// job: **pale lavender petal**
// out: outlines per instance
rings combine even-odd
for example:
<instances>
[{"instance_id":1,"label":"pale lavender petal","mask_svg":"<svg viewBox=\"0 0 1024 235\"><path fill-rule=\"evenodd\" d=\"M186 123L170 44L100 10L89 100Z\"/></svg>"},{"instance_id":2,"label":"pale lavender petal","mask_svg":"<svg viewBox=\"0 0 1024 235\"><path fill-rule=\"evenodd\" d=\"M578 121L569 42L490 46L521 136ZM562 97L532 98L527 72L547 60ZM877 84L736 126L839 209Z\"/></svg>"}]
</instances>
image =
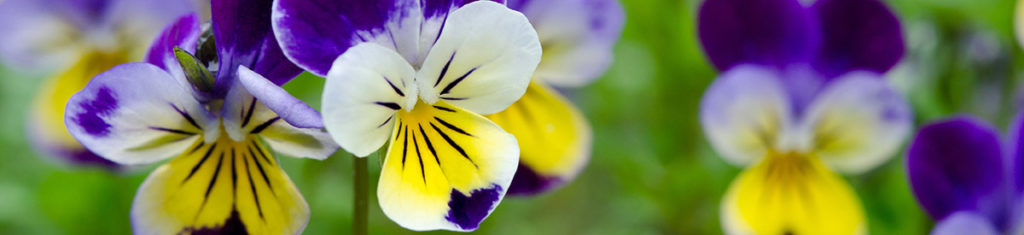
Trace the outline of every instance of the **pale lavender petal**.
<instances>
[{"instance_id":1,"label":"pale lavender petal","mask_svg":"<svg viewBox=\"0 0 1024 235\"><path fill-rule=\"evenodd\" d=\"M80 34L82 29L55 7L47 6L45 1L33 0L5 0L0 2L0 36L0 59L11 67L26 70L43 70L54 69L71 63L79 57L82 52L80 48L70 43L78 39L70 35Z\"/></svg>"},{"instance_id":2,"label":"pale lavender petal","mask_svg":"<svg viewBox=\"0 0 1024 235\"><path fill-rule=\"evenodd\" d=\"M881 2L877 0L818 0L812 8L820 19L822 36L822 47L819 51L815 64L820 71L830 77L834 77L853 70L866 70L883 74L895 65L904 55L904 43L900 23L896 16Z\"/></svg>"},{"instance_id":3,"label":"pale lavender petal","mask_svg":"<svg viewBox=\"0 0 1024 235\"><path fill-rule=\"evenodd\" d=\"M1001 146L995 129L973 118L958 117L952 119L926 125L917 134L907 153L907 173L914 193L919 203L932 218L941 219L957 211L980 211L984 213L993 210L992 203L997 200L1005 182Z\"/></svg>"},{"instance_id":4,"label":"pale lavender petal","mask_svg":"<svg viewBox=\"0 0 1024 235\"><path fill-rule=\"evenodd\" d=\"M285 58L280 50L272 31L270 18L272 1L268 0L243 1L239 0L214 0L211 4L213 30L218 52L219 66L218 73L215 89L224 93L234 81L238 66L246 66L263 75L276 84L283 84L301 73L301 69L297 67Z\"/></svg>"},{"instance_id":5,"label":"pale lavender petal","mask_svg":"<svg viewBox=\"0 0 1024 235\"><path fill-rule=\"evenodd\" d=\"M323 123L320 113L302 101L294 97L282 88L272 83L268 80L260 75L245 67L240 67L238 71L239 82L250 94L280 116L285 121L294 126L301 128L323 128Z\"/></svg>"},{"instance_id":6,"label":"pale lavender petal","mask_svg":"<svg viewBox=\"0 0 1024 235\"><path fill-rule=\"evenodd\" d=\"M818 28L813 15L796 0L706 0L700 8L698 18L698 34L706 55L712 64L722 72L740 63L751 63L774 66L783 66L795 62L805 62L812 57L820 41Z\"/></svg>"},{"instance_id":7,"label":"pale lavender petal","mask_svg":"<svg viewBox=\"0 0 1024 235\"><path fill-rule=\"evenodd\" d=\"M933 235L962 235L966 234L979 235L996 235L1000 234L994 225L985 216L970 212L956 212L943 219L936 224L931 233Z\"/></svg>"}]
</instances>

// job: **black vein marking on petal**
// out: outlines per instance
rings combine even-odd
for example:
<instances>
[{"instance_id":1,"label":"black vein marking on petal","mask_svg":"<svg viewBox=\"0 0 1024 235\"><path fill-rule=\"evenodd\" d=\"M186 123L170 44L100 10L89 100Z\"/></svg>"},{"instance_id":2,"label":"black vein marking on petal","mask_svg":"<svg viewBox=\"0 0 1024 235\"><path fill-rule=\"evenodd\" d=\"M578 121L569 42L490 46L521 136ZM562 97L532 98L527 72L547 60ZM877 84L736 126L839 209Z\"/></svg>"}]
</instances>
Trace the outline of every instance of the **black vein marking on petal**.
<instances>
[{"instance_id":1,"label":"black vein marking on petal","mask_svg":"<svg viewBox=\"0 0 1024 235\"><path fill-rule=\"evenodd\" d=\"M255 182L253 181L252 174L248 159L253 157L254 161L258 161L255 156L252 152L251 148L249 148L250 155L247 157L243 157L244 162L246 170L246 174L248 178L248 183L249 181L251 191L254 197L254 201L258 210L261 220L265 220L262 209L259 199L258 193L255 186ZM269 188L269 183L268 186Z\"/></svg>"},{"instance_id":2,"label":"black vein marking on petal","mask_svg":"<svg viewBox=\"0 0 1024 235\"><path fill-rule=\"evenodd\" d=\"M257 101L255 97L251 100L248 111L242 110L246 113L243 119L242 125L240 126L245 127L249 123L252 117L255 108L256 102Z\"/></svg>"},{"instance_id":3,"label":"black vein marking on petal","mask_svg":"<svg viewBox=\"0 0 1024 235\"><path fill-rule=\"evenodd\" d=\"M379 127L376 128L380 128L384 126L388 123L394 118L394 114L393 114L387 118L384 122L377 126Z\"/></svg>"},{"instance_id":4,"label":"black vein marking on petal","mask_svg":"<svg viewBox=\"0 0 1024 235\"><path fill-rule=\"evenodd\" d=\"M189 180L198 170L205 162L216 148L216 143L210 146L210 147L204 155L202 159L192 168L189 174L182 182L182 184L183 184Z\"/></svg>"},{"instance_id":5,"label":"black vein marking on petal","mask_svg":"<svg viewBox=\"0 0 1024 235\"><path fill-rule=\"evenodd\" d=\"M426 181L424 167L422 161L422 156L419 149L418 142L416 138L415 132L413 132L413 141L416 152L416 154L419 160L419 164L421 172L421 175L423 179L424 185L426 185Z\"/></svg>"},{"instance_id":6,"label":"black vein marking on petal","mask_svg":"<svg viewBox=\"0 0 1024 235\"><path fill-rule=\"evenodd\" d=\"M209 183L199 210L197 212L194 220L198 220L199 216L205 207L206 203L213 188L219 176L220 169L223 163L224 157L224 152L221 152L220 158L218 159L218 163L215 169L214 175L212 177Z\"/></svg>"},{"instance_id":7,"label":"black vein marking on petal","mask_svg":"<svg viewBox=\"0 0 1024 235\"><path fill-rule=\"evenodd\" d=\"M432 123L430 123L433 128L440 134L445 141L457 151L465 158L476 167L479 168L479 167L468 155L463 148L450 138L447 134Z\"/></svg>"},{"instance_id":8,"label":"black vein marking on petal","mask_svg":"<svg viewBox=\"0 0 1024 235\"><path fill-rule=\"evenodd\" d=\"M433 107L440 110L450 112L454 112L452 113L456 112L455 110L445 107L437 105L434 105Z\"/></svg>"},{"instance_id":9,"label":"black vein marking on petal","mask_svg":"<svg viewBox=\"0 0 1024 235\"><path fill-rule=\"evenodd\" d=\"M373 103L375 104L386 107L393 110L398 110L402 108L399 104L392 102L377 102Z\"/></svg>"},{"instance_id":10,"label":"black vein marking on petal","mask_svg":"<svg viewBox=\"0 0 1024 235\"><path fill-rule=\"evenodd\" d=\"M404 97L404 92L403 92L396 86L385 76L383 78L398 95Z\"/></svg>"},{"instance_id":11,"label":"black vein marking on petal","mask_svg":"<svg viewBox=\"0 0 1024 235\"><path fill-rule=\"evenodd\" d=\"M473 73L477 68L473 68L466 73L447 85L442 91L439 95L444 95L449 93L450 91L467 77Z\"/></svg>"},{"instance_id":12,"label":"black vein marking on petal","mask_svg":"<svg viewBox=\"0 0 1024 235\"><path fill-rule=\"evenodd\" d=\"M265 155L263 150L256 141L257 140L252 140L252 144L251 146L255 147L256 150L259 154L268 164L273 165L274 163Z\"/></svg>"},{"instance_id":13,"label":"black vein marking on petal","mask_svg":"<svg viewBox=\"0 0 1024 235\"><path fill-rule=\"evenodd\" d=\"M190 132L182 130L167 128L158 127L154 127L150 126L149 129L154 130L172 133L176 134L187 135L195 135L195 133Z\"/></svg>"},{"instance_id":14,"label":"black vein marking on petal","mask_svg":"<svg viewBox=\"0 0 1024 235\"><path fill-rule=\"evenodd\" d=\"M434 87L437 87L445 76L447 72L449 69L450 65L452 62L456 53L457 52L453 52L451 56L442 69L434 85Z\"/></svg>"},{"instance_id":15,"label":"black vein marking on petal","mask_svg":"<svg viewBox=\"0 0 1024 235\"><path fill-rule=\"evenodd\" d=\"M408 137L409 139L408 133L408 129L405 129L405 131L403 136L403 140L402 159L402 169L404 173L404 168L406 161L407 152L408 144ZM401 126L399 134L401 135L403 134L401 131Z\"/></svg>"},{"instance_id":16,"label":"black vein marking on petal","mask_svg":"<svg viewBox=\"0 0 1024 235\"><path fill-rule=\"evenodd\" d=\"M465 100L469 98L464 98L448 97L440 97L441 99L453 101Z\"/></svg>"},{"instance_id":17,"label":"black vein marking on petal","mask_svg":"<svg viewBox=\"0 0 1024 235\"><path fill-rule=\"evenodd\" d=\"M237 156L235 148L231 148L231 162L232 184L232 192L233 198L237 198L237 171L236 166ZM235 203L234 200L233 203Z\"/></svg>"},{"instance_id":18,"label":"black vein marking on petal","mask_svg":"<svg viewBox=\"0 0 1024 235\"><path fill-rule=\"evenodd\" d=\"M198 145L188 152L188 154L192 154L199 150L201 147L205 146L205 143L200 142Z\"/></svg>"},{"instance_id":19,"label":"black vein marking on petal","mask_svg":"<svg viewBox=\"0 0 1024 235\"><path fill-rule=\"evenodd\" d=\"M405 125L404 126L400 120L397 123L398 126L399 124L399 129L397 133L400 134L401 134L403 129ZM395 135L395 141L397 141L400 135Z\"/></svg>"},{"instance_id":20,"label":"black vein marking on petal","mask_svg":"<svg viewBox=\"0 0 1024 235\"><path fill-rule=\"evenodd\" d=\"M420 129L419 127L420 133L423 135L426 145L427 143L428 149L434 157L434 158L440 168L440 161L437 155L435 148L422 127L422 125L420 125Z\"/></svg>"},{"instance_id":21,"label":"black vein marking on petal","mask_svg":"<svg viewBox=\"0 0 1024 235\"><path fill-rule=\"evenodd\" d=\"M441 119L438 117L434 117L435 121L436 120L443 125L452 130L465 135L473 137L471 136L473 136L462 129Z\"/></svg>"},{"instance_id":22,"label":"black vein marking on petal","mask_svg":"<svg viewBox=\"0 0 1024 235\"><path fill-rule=\"evenodd\" d=\"M272 186L266 173L262 166L259 162L259 160L254 158L254 162L261 174L265 182L271 190L273 190ZM252 148L249 148L250 154L255 155ZM263 155L263 154L260 150L260 155ZM264 157L266 160L265 155Z\"/></svg>"},{"instance_id":23,"label":"black vein marking on petal","mask_svg":"<svg viewBox=\"0 0 1024 235\"><path fill-rule=\"evenodd\" d=\"M203 130L202 129L191 115L175 106L174 104L170 104L174 110L182 116L193 126L201 130Z\"/></svg>"},{"instance_id":24,"label":"black vein marking on petal","mask_svg":"<svg viewBox=\"0 0 1024 235\"><path fill-rule=\"evenodd\" d=\"M280 119L280 117L279 116L270 119L254 128L250 133L251 134L257 134L259 133Z\"/></svg>"}]
</instances>

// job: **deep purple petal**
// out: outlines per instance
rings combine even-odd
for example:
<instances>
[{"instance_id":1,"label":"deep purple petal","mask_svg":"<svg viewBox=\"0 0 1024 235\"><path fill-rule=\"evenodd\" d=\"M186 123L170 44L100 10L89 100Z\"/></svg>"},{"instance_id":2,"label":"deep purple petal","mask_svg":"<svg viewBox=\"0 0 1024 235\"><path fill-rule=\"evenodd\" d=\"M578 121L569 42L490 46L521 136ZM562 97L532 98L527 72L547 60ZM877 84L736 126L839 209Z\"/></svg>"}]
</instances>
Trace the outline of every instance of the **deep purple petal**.
<instances>
[{"instance_id":1,"label":"deep purple petal","mask_svg":"<svg viewBox=\"0 0 1024 235\"><path fill-rule=\"evenodd\" d=\"M453 223L463 230L473 230L479 227L479 225L490 213L495 207L497 203L501 198L501 186L493 184L491 188L481 189L472 191L468 196L455 189L450 192L451 198L448 204L450 209L445 219Z\"/></svg>"},{"instance_id":2,"label":"deep purple petal","mask_svg":"<svg viewBox=\"0 0 1024 235\"><path fill-rule=\"evenodd\" d=\"M724 71L740 63L753 63L765 65L782 66L794 62L803 62L812 57L819 42L819 33L813 17L797 0L706 0L700 8L698 19L698 34L706 55L713 65L720 71Z\"/></svg>"},{"instance_id":3,"label":"deep purple petal","mask_svg":"<svg viewBox=\"0 0 1024 235\"><path fill-rule=\"evenodd\" d=\"M301 128L323 128L323 123L320 113L305 103L291 95L281 87L272 83L258 74L244 67L240 67L238 71L239 82L249 93L291 125Z\"/></svg>"},{"instance_id":4,"label":"deep purple petal","mask_svg":"<svg viewBox=\"0 0 1024 235\"><path fill-rule=\"evenodd\" d=\"M1009 162L1013 164L1010 170L1012 176L1014 188L1016 195L1021 195L1024 191L1024 113L1018 113L1013 123L1009 128L1008 135L1008 148L1010 149Z\"/></svg>"},{"instance_id":5,"label":"deep purple petal","mask_svg":"<svg viewBox=\"0 0 1024 235\"><path fill-rule=\"evenodd\" d=\"M818 53L815 65L823 73L830 77L834 77L852 70L866 70L883 74L891 68L904 56L904 43L900 23L896 16L887 8L885 4L877 0L819 0L812 8L820 19L822 36L822 46Z\"/></svg>"},{"instance_id":6,"label":"deep purple petal","mask_svg":"<svg viewBox=\"0 0 1024 235\"><path fill-rule=\"evenodd\" d=\"M972 118L959 117L930 124L921 129L909 149L907 155L907 165L908 175L914 194L925 211L935 219L941 219L956 211L979 211L985 213L993 210L990 203L998 197L1004 183L1002 153L997 132L990 126Z\"/></svg>"},{"instance_id":7,"label":"deep purple petal","mask_svg":"<svg viewBox=\"0 0 1024 235\"><path fill-rule=\"evenodd\" d=\"M183 16L165 28L159 36L155 39L150 48L146 57L146 62L153 64L174 74L178 71L172 71L172 69L180 69L180 66L174 54L174 48L179 47L186 51L194 54L197 41L201 33L198 16L194 13Z\"/></svg>"},{"instance_id":8,"label":"deep purple petal","mask_svg":"<svg viewBox=\"0 0 1024 235\"><path fill-rule=\"evenodd\" d=\"M544 192L553 187L562 185L565 182L561 178L544 176L537 173L537 172L520 162L519 166L515 174L512 182L507 193L509 196L529 196L538 194Z\"/></svg>"},{"instance_id":9,"label":"deep purple petal","mask_svg":"<svg viewBox=\"0 0 1024 235\"><path fill-rule=\"evenodd\" d=\"M213 0L211 5L213 30L218 52L218 57L220 64L218 71L226 71L218 73L215 89L219 91L226 91L235 78L234 76L238 66L246 66L263 75L276 84L283 84L299 74L301 70L284 57L273 35L270 23L272 0L264 0L243 1L239 0Z\"/></svg>"}]
</instances>

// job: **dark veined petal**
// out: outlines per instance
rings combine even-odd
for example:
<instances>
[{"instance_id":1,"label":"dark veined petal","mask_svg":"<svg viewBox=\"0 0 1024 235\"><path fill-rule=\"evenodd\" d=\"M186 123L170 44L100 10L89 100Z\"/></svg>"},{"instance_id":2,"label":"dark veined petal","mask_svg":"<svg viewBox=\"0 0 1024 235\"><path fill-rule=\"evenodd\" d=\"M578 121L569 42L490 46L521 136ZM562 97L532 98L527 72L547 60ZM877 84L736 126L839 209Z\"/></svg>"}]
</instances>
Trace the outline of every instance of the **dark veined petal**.
<instances>
[{"instance_id":1,"label":"dark veined petal","mask_svg":"<svg viewBox=\"0 0 1024 235\"><path fill-rule=\"evenodd\" d=\"M822 36L822 46L814 62L819 71L831 78L853 70L865 70L877 73L883 74L895 65L904 55L904 42L900 23L896 16L880 0L818 0L812 8L820 20Z\"/></svg>"},{"instance_id":2,"label":"dark veined petal","mask_svg":"<svg viewBox=\"0 0 1024 235\"><path fill-rule=\"evenodd\" d=\"M443 100L454 105L467 109L479 114L491 114L503 110L520 98L525 92L532 75L541 59L541 47L536 32L524 15L497 3L483 1L468 4L450 14L436 43L430 51L416 75L420 98L430 104Z\"/></svg>"},{"instance_id":3,"label":"dark veined petal","mask_svg":"<svg viewBox=\"0 0 1024 235\"><path fill-rule=\"evenodd\" d=\"M140 187L134 201L131 215L133 231L138 234L300 234L309 220L309 208L299 191L280 167L269 149L251 136L237 142L223 135L214 142L197 141L174 160L156 169Z\"/></svg>"},{"instance_id":4,"label":"dark veined petal","mask_svg":"<svg viewBox=\"0 0 1024 235\"><path fill-rule=\"evenodd\" d=\"M814 156L779 153L770 153L759 163L744 171L733 182L722 201L721 218L724 229L727 234L865 234L867 230L867 220L856 194L840 176L826 168L822 162Z\"/></svg>"},{"instance_id":5,"label":"dark veined petal","mask_svg":"<svg viewBox=\"0 0 1024 235\"><path fill-rule=\"evenodd\" d=\"M988 208L996 198L1006 182L1004 178L1003 157L997 132L991 127L972 118L960 117L929 124L921 128L907 152L907 172L912 189L919 203L932 218L941 219L957 211L976 211L984 214L995 208Z\"/></svg>"},{"instance_id":6,"label":"dark veined petal","mask_svg":"<svg viewBox=\"0 0 1024 235\"><path fill-rule=\"evenodd\" d=\"M117 66L97 76L81 91L71 97L65 110L65 124L72 136L92 151L113 161L123 164L137 164L154 162L181 152L199 137L205 135L215 136L219 130L217 119L211 114L193 97L191 88L184 87L165 71L149 63L130 63Z\"/></svg>"},{"instance_id":7,"label":"dark veined petal","mask_svg":"<svg viewBox=\"0 0 1024 235\"><path fill-rule=\"evenodd\" d=\"M800 4L799 0L706 0L700 8L698 18L698 34L705 53L709 60L720 72L742 63L751 63L774 66L783 66L795 62L805 62L813 56L820 42L818 27L813 15Z\"/></svg>"},{"instance_id":8,"label":"dark veined petal","mask_svg":"<svg viewBox=\"0 0 1024 235\"><path fill-rule=\"evenodd\" d=\"M273 34L270 21L272 0L254 0L250 1L234 0L213 0L211 4L212 16L212 25L220 63L216 88L221 91L225 91L231 86L235 79L235 72L238 66L245 66L262 75L275 84L282 85L302 72L302 70L289 61L283 54Z\"/></svg>"},{"instance_id":9,"label":"dark veined petal","mask_svg":"<svg viewBox=\"0 0 1024 235\"><path fill-rule=\"evenodd\" d=\"M147 62L155 65L169 72L174 78L184 78L185 76L177 59L174 52L174 48L178 47L190 53L194 54L196 50L196 45L201 33L198 14L187 14L166 27L154 41L150 48L145 60ZM184 79L176 79L180 81L188 81Z\"/></svg>"},{"instance_id":10,"label":"dark veined petal","mask_svg":"<svg viewBox=\"0 0 1024 235\"><path fill-rule=\"evenodd\" d=\"M401 226L416 231L432 230L473 231L490 214L502 199L513 178L519 158L519 150L514 137L486 118L442 101L431 105L419 101L411 111L400 111L382 169L377 192L380 205L386 216Z\"/></svg>"},{"instance_id":11,"label":"dark veined petal","mask_svg":"<svg viewBox=\"0 0 1024 235\"><path fill-rule=\"evenodd\" d=\"M555 86L582 86L599 77L610 65L613 59L612 48L619 39L624 23L624 12L618 0L563 0L529 1L515 0L508 3L510 8L523 12L529 19L536 30L543 47L543 58L535 74L536 78Z\"/></svg>"},{"instance_id":12,"label":"dark veined petal","mask_svg":"<svg viewBox=\"0 0 1024 235\"><path fill-rule=\"evenodd\" d=\"M523 97L504 111L485 116L516 137L521 151L519 167L508 191L509 195L517 195L528 196L554 189L574 179L590 159L592 136L591 129L582 113L565 98L553 90L538 82L533 82Z\"/></svg>"}]
</instances>

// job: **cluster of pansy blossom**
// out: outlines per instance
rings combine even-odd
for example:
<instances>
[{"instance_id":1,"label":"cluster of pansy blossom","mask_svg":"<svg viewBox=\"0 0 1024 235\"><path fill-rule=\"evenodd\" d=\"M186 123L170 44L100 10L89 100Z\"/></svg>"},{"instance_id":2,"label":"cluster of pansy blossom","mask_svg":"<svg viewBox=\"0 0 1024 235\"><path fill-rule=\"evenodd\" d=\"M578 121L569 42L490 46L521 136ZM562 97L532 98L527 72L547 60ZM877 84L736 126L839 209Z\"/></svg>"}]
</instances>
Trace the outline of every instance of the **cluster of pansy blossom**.
<instances>
[{"instance_id":1,"label":"cluster of pansy blossom","mask_svg":"<svg viewBox=\"0 0 1024 235\"><path fill-rule=\"evenodd\" d=\"M114 162L130 165L151 163L174 157L149 175L136 194L131 213L132 227L136 234L226 233L299 234L309 220L309 208L302 196L281 168L273 152L291 156L324 159L339 148L323 130L319 113L278 87L303 71L284 57L270 27L271 1L212 0L212 22L205 32L195 14L184 16L165 28L151 47L145 63L130 63L119 65L98 75L68 101L65 116L68 131L88 149Z\"/></svg>"},{"instance_id":2,"label":"cluster of pansy blossom","mask_svg":"<svg viewBox=\"0 0 1024 235\"><path fill-rule=\"evenodd\" d=\"M909 181L918 202L929 215L938 221L931 234L949 235L958 234L1019 234L1024 231L1021 219L1024 203L1021 199L1024 191L1024 142L1021 138L1024 133L1024 116L1019 115L1009 129L1005 139L1001 138L997 129L973 117L961 116L935 122L921 128L908 150L906 164Z\"/></svg>"},{"instance_id":3,"label":"cluster of pansy blossom","mask_svg":"<svg viewBox=\"0 0 1024 235\"><path fill-rule=\"evenodd\" d=\"M571 88L585 85L600 76L612 62L612 49L620 35L624 19L624 13L617 0L511 0L507 3L509 8L522 12L530 21L537 32L543 49L542 59L524 96L503 111L485 116L518 138L521 153L519 167L508 190L509 195L522 195L527 196L545 192L563 185L576 177L589 160L592 137L590 126L581 112L550 86Z\"/></svg>"},{"instance_id":4,"label":"cluster of pansy blossom","mask_svg":"<svg viewBox=\"0 0 1024 235\"><path fill-rule=\"evenodd\" d=\"M197 8L192 0L0 0L0 47L0 57L5 63L28 73L35 71L60 71L44 81L32 102L26 126L28 135L34 146L48 156L55 156L58 160L75 164L115 166L113 162L104 159L87 150L70 136L64 127L64 108L71 95L82 89L93 76L118 64L140 60L146 52L147 47L163 26L180 16Z\"/></svg>"},{"instance_id":5,"label":"cluster of pansy blossom","mask_svg":"<svg viewBox=\"0 0 1024 235\"><path fill-rule=\"evenodd\" d=\"M721 202L720 217L724 230L730 234L858 234L867 232L865 215L855 192L833 169L852 174L864 172L878 166L895 154L910 131L912 119L908 104L881 76L900 60L904 48L899 20L878 0L819 0L805 6L796 0L706 0L700 8L698 19L699 37L710 63L723 72L706 91L701 103L700 118L705 133L713 147L727 162L748 167L733 182Z\"/></svg>"},{"instance_id":6,"label":"cluster of pansy blossom","mask_svg":"<svg viewBox=\"0 0 1024 235\"><path fill-rule=\"evenodd\" d=\"M459 231L474 231L504 197L518 166L520 150L515 137L480 114L492 114L503 110L523 96L541 59L541 46L537 33L524 15L498 2L484 1L426 1L404 0L373 2L338 2L322 0L277 0L273 9L274 30L287 56L299 66L326 79L322 103L325 127L341 147L359 157L365 157L390 142L386 151L377 190L379 203L385 215L403 227L417 231L441 229Z\"/></svg>"}]
</instances>

